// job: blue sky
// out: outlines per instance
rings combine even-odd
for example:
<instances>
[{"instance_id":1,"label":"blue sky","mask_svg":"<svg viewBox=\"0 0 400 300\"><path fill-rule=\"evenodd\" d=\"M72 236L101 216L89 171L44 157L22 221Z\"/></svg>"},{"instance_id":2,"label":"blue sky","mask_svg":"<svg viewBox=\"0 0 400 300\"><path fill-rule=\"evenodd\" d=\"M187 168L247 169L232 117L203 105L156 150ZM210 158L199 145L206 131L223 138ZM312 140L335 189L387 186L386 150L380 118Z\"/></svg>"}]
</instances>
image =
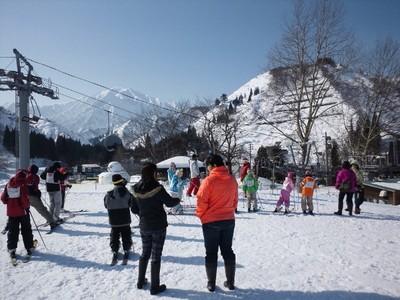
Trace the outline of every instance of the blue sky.
<instances>
[{"instance_id":1,"label":"blue sky","mask_svg":"<svg viewBox=\"0 0 400 300\"><path fill-rule=\"evenodd\" d=\"M280 40L283 14L290 15L294 5L294 0L142 0L69 0L23 0L0 0L0 68L16 70L13 47L28 58L71 74L108 87L120 86L134 89L148 95L168 101L214 99L223 93L230 94L255 76L265 71L268 51ZM400 0L345 0L346 22L361 42L367 44L389 36L400 41ZM32 62L36 74L45 78L50 78L53 82L84 94L92 95L98 92L101 88L65 75ZM0 101L14 102L13 93L0 92ZM73 97L81 98L75 93L59 90ZM71 101L62 96L60 101ZM39 105L45 100L38 100Z\"/></svg>"}]
</instances>

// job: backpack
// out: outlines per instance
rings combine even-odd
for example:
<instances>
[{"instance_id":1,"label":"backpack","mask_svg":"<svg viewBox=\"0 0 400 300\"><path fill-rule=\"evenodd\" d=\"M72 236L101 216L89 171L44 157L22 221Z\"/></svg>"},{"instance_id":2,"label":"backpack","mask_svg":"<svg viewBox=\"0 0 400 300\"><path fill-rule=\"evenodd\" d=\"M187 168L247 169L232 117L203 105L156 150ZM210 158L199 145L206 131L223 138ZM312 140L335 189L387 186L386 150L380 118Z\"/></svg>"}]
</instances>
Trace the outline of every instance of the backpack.
<instances>
[{"instance_id":1,"label":"backpack","mask_svg":"<svg viewBox=\"0 0 400 300\"><path fill-rule=\"evenodd\" d=\"M346 180L348 181L342 182L339 186L339 191L346 192L348 192L351 188L350 180Z\"/></svg>"}]
</instances>

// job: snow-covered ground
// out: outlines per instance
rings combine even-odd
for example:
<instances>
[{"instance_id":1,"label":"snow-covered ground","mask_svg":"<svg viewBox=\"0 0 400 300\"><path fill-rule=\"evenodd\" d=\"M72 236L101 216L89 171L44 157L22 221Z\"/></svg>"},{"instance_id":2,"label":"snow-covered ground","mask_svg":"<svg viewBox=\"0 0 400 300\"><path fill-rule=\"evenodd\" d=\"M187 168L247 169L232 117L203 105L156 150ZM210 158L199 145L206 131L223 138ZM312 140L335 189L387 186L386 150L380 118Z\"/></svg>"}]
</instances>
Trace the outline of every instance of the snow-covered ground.
<instances>
[{"instance_id":1,"label":"snow-covered ground","mask_svg":"<svg viewBox=\"0 0 400 300\"><path fill-rule=\"evenodd\" d=\"M161 265L161 282L167 284L167 291L156 296L162 299L362 299L400 299L400 207L366 202L362 206L362 214L349 217L332 215L337 207L337 190L322 187L316 191L314 202L316 216L301 215L298 194L292 191L292 203L296 210L289 215L271 214L280 190L271 191L265 183L258 193L261 211L257 213L248 213L240 199L233 244L237 258L236 289L232 292L223 287L225 275L221 256L219 260L216 292L210 293L206 288L206 276L204 264L204 246L200 222L193 214L194 209L187 209L186 215L168 216L169 225ZM138 219L132 214L134 248L128 266L109 266L111 258L107 213L103 205L103 196L112 185L74 184L67 196L65 208L71 211L86 210L78 213L50 235L46 235L47 228L39 227L41 237L34 228L34 236L40 242L29 264L20 262L15 268L10 264L6 244L6 235L0 235L0 258L1 278L0 298L5 300L26 299L142 299L151 298L148 287L142 290L135 289L141 244L137 227ZM0 228L6 224L6 206L0 203ZM33 215L37 224L43 223L44 219L32 208ZM25 254L21 237L16 251L20 254ZM48 202L48 197L44 191L43 199Z\"/></svg>"}]
</instances>

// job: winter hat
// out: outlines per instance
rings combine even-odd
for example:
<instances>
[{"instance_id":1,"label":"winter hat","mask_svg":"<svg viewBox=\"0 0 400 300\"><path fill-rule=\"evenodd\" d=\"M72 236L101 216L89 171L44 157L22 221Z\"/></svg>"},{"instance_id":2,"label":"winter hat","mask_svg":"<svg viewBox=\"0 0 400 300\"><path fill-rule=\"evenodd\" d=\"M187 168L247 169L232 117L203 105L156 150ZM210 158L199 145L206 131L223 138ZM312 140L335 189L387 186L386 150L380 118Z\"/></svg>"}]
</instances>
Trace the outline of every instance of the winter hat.
<instances>
[{"instance_id":1,"label":"winter hat","mask_svg":"<svg viewBox=\"0 0 400 300\"><path fill-rule=\"evenodd\" d=\"M113 174L112 177L112 183L115 185L125 184L126 182L124 178L119 174Z\"/></svg>"},{"instance_id":2,"label":"winter hat","mask_svg":"<svg viewBox=\"0 0 400 300\"><path fill-rule=\"evenodd\" d=\"M171 162L170 165L171 168L176 168L176 164L173 162Z\"/></svg>"},{"instance_id":3,"label":"winter hat","mask_svg":"<svg viewBox=\"0 0 400 300\"><path fill-rule=\"evenodd\" d=\"M351 165L359 165L358 161L354 159L351 161Z\"/></svg>"},{"instance_id":4,"label":"winter hat","mask_svg":"<svg viewBox=\"0 0 400 300\"><path fill-rule=\"evenodd\" d=\"M198 156L195 152L194 154L192 154L191 158L192 156L192 159L198 158Z\"/></svg>"},{"instance_id":5,"label":"winter hat","mask_svg":"<svg viewBox=\"0 0 400 300\"><path fill-rule=\"evenodd\" d=\"M287 178L288 177L292 179L297 175L293 172L288 172Z\"/></svg>"},{"instance_id":6,"label":"winter hat","mask_svg":"<svg viewBox=\"0 0 400 300\"><path fill-rule=\"evenodd\" d=\"M39 169L38 168L35 164L33 164L29 166L28 169L29 172L35 174L37 174Z\"/></svg>"},{"instance_id":7,"label":"winter hat","mask_svg":"<svg viewBox=\"0 0 400 300\"><path fill-rule=\"evenodd\" d=\"M307 170L305 174L307 176L312 176L312 171L311 170Z\"/></svg>"},{"instance_id":8,"label":"winter hat","mask_svg":"<svg viewBox=\"0 0 400 300\"><path fill-rule=\"evenodd\" d=\"M57 169L61 168L61 166L60 162L54 162L53 166L56 170Z\"/></svg>"},{"instance_id":9,"label":"winter hat","mask_svg":"<svg viewBox=\"0 0 400 300\"><path fill-rule=\"evenodd\" d=\"M244 163L244 164L249 162L247 158L245 157L242 158L242 163Z\"/></svg>"}]
</instances>

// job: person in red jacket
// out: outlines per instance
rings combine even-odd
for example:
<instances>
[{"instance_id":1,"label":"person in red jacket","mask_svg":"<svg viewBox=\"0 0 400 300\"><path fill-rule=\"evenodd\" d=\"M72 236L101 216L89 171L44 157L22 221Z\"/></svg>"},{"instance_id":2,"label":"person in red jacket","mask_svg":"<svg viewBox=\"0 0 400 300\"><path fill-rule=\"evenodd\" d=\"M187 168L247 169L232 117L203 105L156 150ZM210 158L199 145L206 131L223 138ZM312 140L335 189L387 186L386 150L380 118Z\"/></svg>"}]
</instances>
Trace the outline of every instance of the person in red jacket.
<instances>
[{"instance_id":1,"label":"person in red jacket","mask_svg":"<svg viewBox=\"0 0 400 300\"><path fill-rule=\"evenodd\" d=\"M195 214L201 220L206 253L205 260L206 273L208 278L207 287L210 292L215 291L215 287L218 257L218 248L220 248L222 256L224 260L226 279L224 286L231 290L234 290L234 285L236 262L236 256L232 249L232 243L235 225L235 211L238 201L238 184L234 177L230 174L228 169L224 164L223 159L218 155L214 155L206 160L206 164L210 175L205 178L197 194L197 205Z\"/></svg>"},{"instance_id":2,"label":"person in red jacket","mask_svg":"<svg viewBox=\"0 0 400 300\"><path fill-rule=\"evenodd\" d=\"M7 215L9 218L9 229L7 237L7 248L11 258L16 258L16 252L20 227L24 245L27 251L27 255L31 255L34 249L34 245L32 229L30 221L30 216L29 212L30 204L28 197L28 192L25 180L27 171L23 170L18 170L16 174L10 180L5 187L0 197L2 202L7 205Z\"/></svg>"},{"instance_id":3,"label":"person in red jacket","mask_svg":"<svg viewBox=\"0 0 400 300\"><path fill-rule=\"evenodd\" d=\"M69 190L72 186L71 183L70 185L66 179L66 178L68 175L68 169L65 167L61 167L60 169L60 173L66 177L64 178L60 178L61 190L62 201L61 206L61 212L68 212L68 211L64 209L66 194L67 187Z\"/></svg>"},{"instance_id":4,"label":"person in red jacket","mask_svg":"<svg viewBox=\"0 0 400 300\"><path fill-rule=\"evenodd\" d=\"M247 158L244 157L242 160L242 166L240 172L240 180L242 183L244 179L247 174L247 172L250 168L250 164ZM244 197L247 198L247 193L248 192L244 191Z\"/></svg>"},{"instance_id":5,"label":"person in red jacket","mask_svg":"<svg viewBox=\"0 0 400 300\"><path fill-rule=\"evenodd\" d=\"M28 191L28 197L31 206L35 208L42 217L46 219L47 222L50 226L52 228L56 227L56 224L52 216L43 203L41 197L41 192L39 188L40 179L37 174L39 169L34 163L28 167L28 173L26 179L26 183Z\"/></svg>"}]
</instances>

